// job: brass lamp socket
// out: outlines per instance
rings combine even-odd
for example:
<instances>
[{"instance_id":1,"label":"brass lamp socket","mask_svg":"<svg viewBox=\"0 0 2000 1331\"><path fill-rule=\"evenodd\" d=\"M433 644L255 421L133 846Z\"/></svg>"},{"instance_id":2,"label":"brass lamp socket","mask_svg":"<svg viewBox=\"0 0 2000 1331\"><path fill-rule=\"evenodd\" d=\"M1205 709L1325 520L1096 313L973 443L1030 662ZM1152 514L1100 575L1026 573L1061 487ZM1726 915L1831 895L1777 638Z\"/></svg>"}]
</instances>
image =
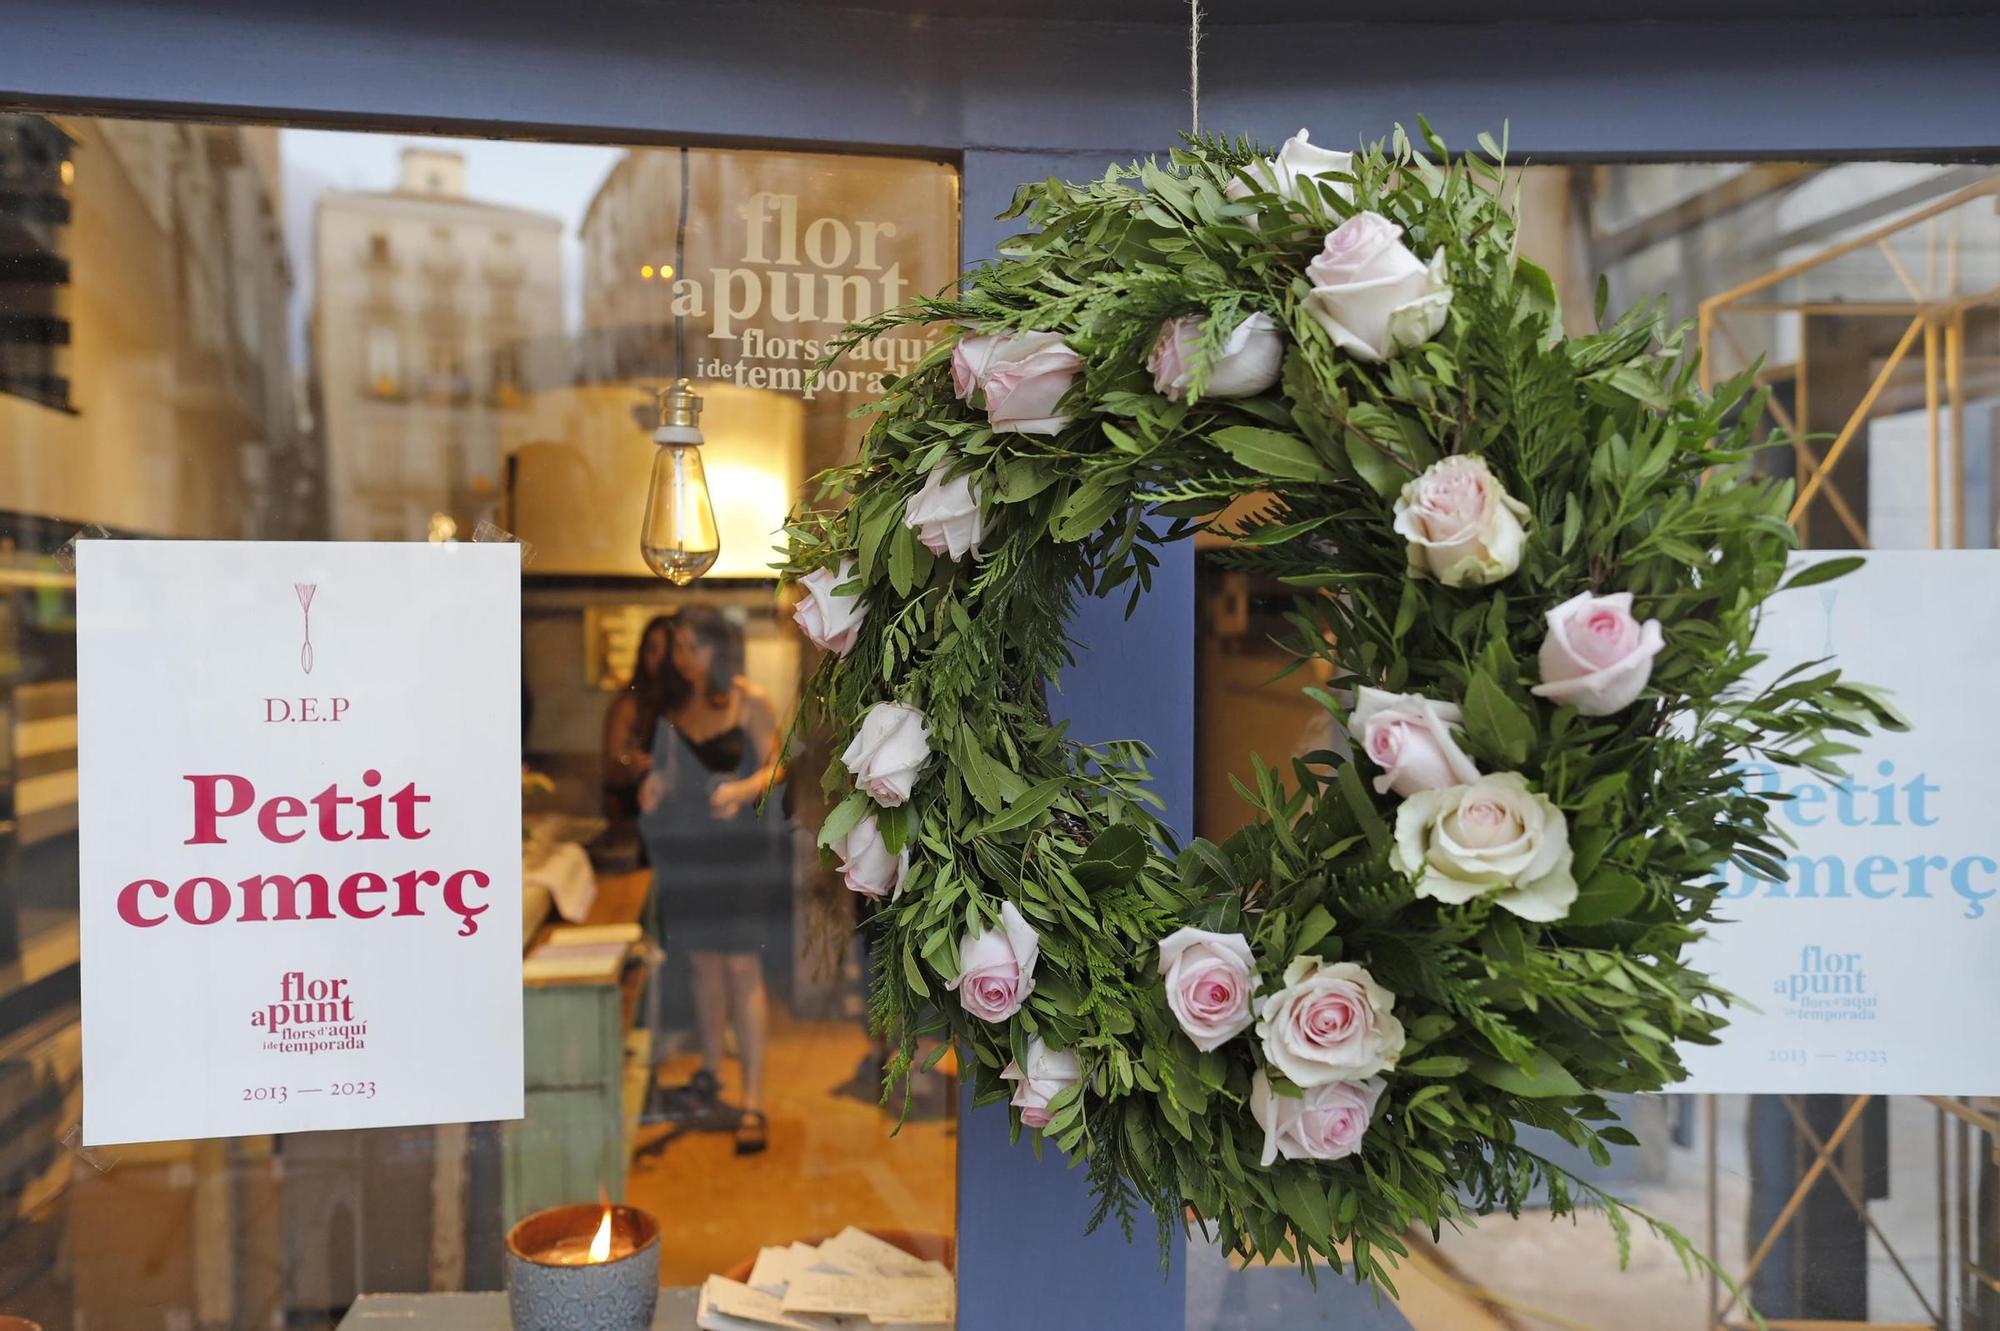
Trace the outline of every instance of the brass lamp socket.
<instances>
[{"instance_id":1,"label":"brass lamp socket","mask_svg":"<svg viewBox=\"0 0 2000 1331\"><path fill-rule=\"evenodd\" d=\"M703 442L698 420L702 409L702 400L689 379L683 377L675 381L672 386L659 392L660 413L659 426L653 438L658 443L699 444Z\"/></svg>"}]
</instances>

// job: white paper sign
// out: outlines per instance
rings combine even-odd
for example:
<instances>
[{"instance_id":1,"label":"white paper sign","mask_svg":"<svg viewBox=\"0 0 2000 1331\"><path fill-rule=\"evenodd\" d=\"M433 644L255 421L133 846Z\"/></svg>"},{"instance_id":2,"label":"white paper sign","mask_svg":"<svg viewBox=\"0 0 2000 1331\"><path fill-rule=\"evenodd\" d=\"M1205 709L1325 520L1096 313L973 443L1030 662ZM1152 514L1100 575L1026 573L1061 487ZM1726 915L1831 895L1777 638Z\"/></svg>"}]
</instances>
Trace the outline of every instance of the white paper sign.
<instances>
[{"instance_id":1,"label":"white paper sign","mask_svg":"<svg viewBox=\"0 0 2000 1331\"><path fill-rule=\"evenodd\" d=\"M518 545L101 541L80 542L77 555L84 1138L90 1144L518 1118L523 1102L520 849L519 549Z\"/></svg>"},{"instance_id":2,"label":"white paper sign","mask_svg":"<svg viewBox=\"0 0 2000 1331\"><path fill-rule=\"evenodd\" d=\"M1752 767L1750 781L1797 796L1776 808L1775 821L1795 838L1784 883L1757 879L1732 866L1717 923L1693 960L1761 1012L1735 1007L1718 1048L1683 1046L1693 1092L2000 1093L2000 1043L1981 1035L1983 1016L2000 1006L2000 687L2000 551L1872 552L1864 569L1827 584L1784 593L1773 599L1757 640L1775 670L1831 655L1844 676L1886 688L1913 725L1911 733L1871 736L1848 764L1849 780L1832 784L1797 771Z\"/></svg>"}]
</instances>

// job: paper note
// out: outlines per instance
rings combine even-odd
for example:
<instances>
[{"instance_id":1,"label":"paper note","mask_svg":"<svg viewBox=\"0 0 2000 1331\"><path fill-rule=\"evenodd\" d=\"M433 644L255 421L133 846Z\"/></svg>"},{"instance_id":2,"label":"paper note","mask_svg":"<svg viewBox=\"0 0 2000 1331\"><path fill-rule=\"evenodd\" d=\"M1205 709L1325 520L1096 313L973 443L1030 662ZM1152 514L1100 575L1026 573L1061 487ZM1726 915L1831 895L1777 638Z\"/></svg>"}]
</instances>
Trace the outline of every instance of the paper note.
<instances>
[{"instance_id":1,"label":"paper note","mask_svg":"<svg viewBox=\"0 0 2000 1331\"><path fill-rule=\"evenodd\" d=\"M697 1305L697 1325L704 1331L759 1331L771 1327L783 1328L787 1331L822 1331L829 1324L824 1320L787 1317L778 1297L721 1276L710 1276L703 1285Z\"/></svg>"},{"instance_id":2,"label":"paper note","mask_svg":"<svg viewBox=\"0 0 2000 1331\"><path fill-rule=\"evenodd\" d=\"M808 1272L791 1282L782 1301L783 1313L821 1313L865 1317L874 1323L950 1324L955 1318L955 1291L951 1277L923 1276L894 1277L837 1275Z\"/></svg>"},{"instance_id":3,"label":"paper note","mask_svg":"<svg viewBox=\"0 0 2000 1331\"><path fill-rule=\"evenodd\" d=\"M850 1226L834 1237L821 1244L818 1250L821 1257L862 1267L867 1271L886 1276L949 1277L949 1272L941 1264L919 1258L863 1230Z\"/></svg>"},{"instance_id":4,"label":"paper note","mask_svg":"<svg viewBox=\"0 0 2000 1331\"><path fill-rule=\"evenodd\" d=\"M753 1266L748 1283L752 1287L781 1296L786 1286L798 1275L812 1268L817 1258L816 1250L809 1245L793 1244L785 1247L768 1247L761 1249Z\"/></svg>"}]
</instances>

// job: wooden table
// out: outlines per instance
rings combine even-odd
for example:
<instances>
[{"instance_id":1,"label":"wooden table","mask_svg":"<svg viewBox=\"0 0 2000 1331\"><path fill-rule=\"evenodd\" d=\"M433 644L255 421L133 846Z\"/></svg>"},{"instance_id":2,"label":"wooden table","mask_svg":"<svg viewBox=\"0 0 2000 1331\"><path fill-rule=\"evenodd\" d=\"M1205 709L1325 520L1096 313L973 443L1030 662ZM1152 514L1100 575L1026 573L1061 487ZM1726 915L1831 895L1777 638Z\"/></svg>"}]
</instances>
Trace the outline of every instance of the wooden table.
<instances>
[{"instance_id":1,"label":"wooden table","mask_svg":"<svg viewBox=\"0 0 2000 1331\"><path fill-rule=\"evenodd\" d=\"M467 1294L409 1294L364 1296L356 1301L337 1331L511 1331L507 1296L502 1293L471 1293ZM651 1331L695 1331L698 1291L690 1288L662 1288Z\"/></svg>"}]
</instances>

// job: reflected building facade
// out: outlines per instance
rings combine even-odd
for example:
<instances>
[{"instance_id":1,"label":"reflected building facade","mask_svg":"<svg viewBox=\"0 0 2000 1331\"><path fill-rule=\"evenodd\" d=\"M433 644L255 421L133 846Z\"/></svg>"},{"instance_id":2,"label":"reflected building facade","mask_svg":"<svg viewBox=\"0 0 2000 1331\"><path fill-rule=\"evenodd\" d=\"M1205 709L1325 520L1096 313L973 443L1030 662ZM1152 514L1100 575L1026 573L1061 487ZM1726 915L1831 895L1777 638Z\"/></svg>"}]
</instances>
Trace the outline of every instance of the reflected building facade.
<instances>
[{"instance_id":1,"label":"reflected building facade","mask_svg":"<svg viewBox=\"0 0 2000 1331\"><path fill-rule=\"evenodd\" d=\"M562 221L555 216L469 198L465 160L457 152L406 148L396 189L378 192L328 191L319 200L314 241L315 293L309 328L314 380L311 391L328 465L331 534L337 539L387 540L469 538L477 522L496 512L501 478L501 418L522 405L532 357L562 357Z\"/></svg>"},{"instance_id":2,"label":"reflected building facade","mask_svg":"<svg viewBox=\"0 0 2000 1331\"><path fill-rule=\"evenodd\" d=\"M260 537L313 534L318 500L318 464L298 429L285 315L293 278L283 244L276 128L0 114L0 496L8 514L98 524L135 535Z\"/></svg>"}]
</instances>

